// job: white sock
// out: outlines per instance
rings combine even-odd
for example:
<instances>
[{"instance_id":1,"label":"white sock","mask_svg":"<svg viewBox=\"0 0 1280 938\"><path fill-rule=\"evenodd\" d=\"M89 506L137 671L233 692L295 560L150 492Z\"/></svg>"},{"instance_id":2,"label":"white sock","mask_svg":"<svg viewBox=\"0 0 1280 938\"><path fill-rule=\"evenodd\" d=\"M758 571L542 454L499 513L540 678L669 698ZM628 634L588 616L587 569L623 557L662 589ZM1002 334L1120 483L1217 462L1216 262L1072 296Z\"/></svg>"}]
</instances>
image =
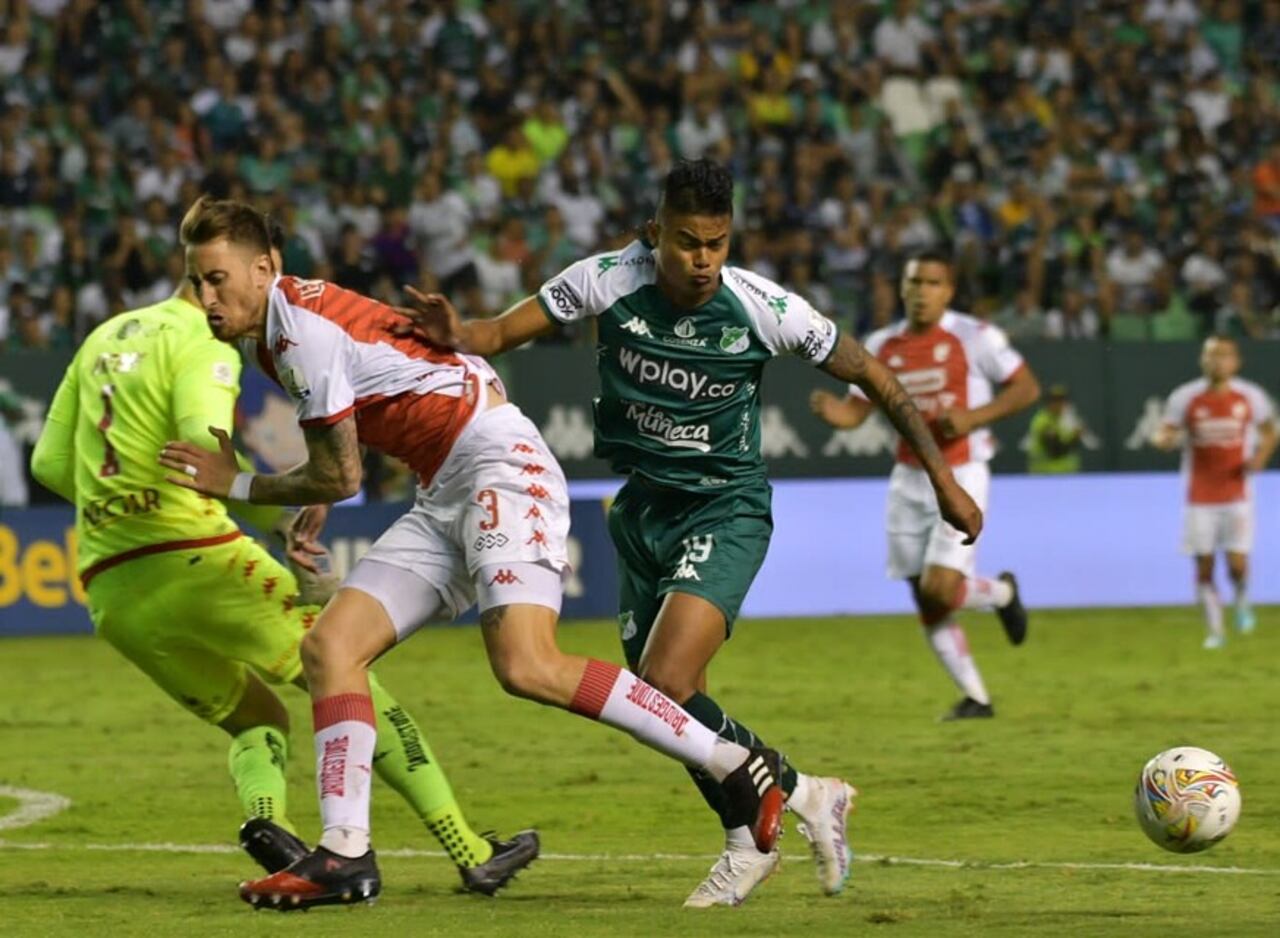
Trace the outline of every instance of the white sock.
<instances>
[{"instance_id":1,"label":"white sock","mask_svg":"<svg viewBox=\"0 0 1280 938\"><path fill-rule=\"evenodd\" d=\"M1013 597L1013 586L1004 580L981 577L973 577L965 580L959 608L987 610L1002 608L1010 603Z\"/></svg>"},{"instance_id":2,"label":"white sock","mask_svg":"<svg viewBox=\"0 0 1280 938\"><path fill-rule=\"evenodd\" d=\"M816 780L801 773L797 773L797 781L794 789L787 802L787 806L802 819L809 820L819 807L814 802L820 799L821 795L820 787Z\"/></svg>"},{"instance_id":3,"label":"white sock","mask_svg":"<svg viewBox=\"0 0 1280 938\"><path fill-rule=\"evenodd\" d=\"M719 738L716 733L701 724L679 705L626 669L590 658L569 710L625 731L641 742L688 765L706 770L716 781L721 781L750 755L746 748Z\"/></svg>"},{"instance_id":4,"label":"white sock","mask_svg":"<svg viewBox=\"0 0 1280 938\"><path fill-rule=\"evenodd\" d=\"M1197 583L1197 595L1203 607L1208 633L1213 636L1224 636L1224 629L1221 602L1215 586L1211 583Z\"/></svg>"},{"instance_id":5,"label":"white sock","mask_svg":"<svg viewBox=\"0 0 1280 938\"><path fill-rule=\"evenodd\" d=\"M369 806L373 756L376 739L375 719L371 696L359 694L343 694L320 699L313 704L313 718L315 727L316 777L323 831L319 844L342 856L353 858L361 856L369 850L370 842Z\"/></svg>"},{"instance_id":6,"label":"white sock","mask_svg":"<svg viewBox=\"0 0 1280 938\"><path fill-rule=\"evenodd\" d=\"M726 849L736 852L748 851L759 853L750 827L745 825L725 830L726 840Z\"/></svg>"},{"instance_id":7,"label":"white sock","mask_svg":"<svg viewBox=\"0 0 1280 938\"><path fill-rule=\"evenodd\" d=\"M966 635L960 626L948 620L932 626L925 625L926 637L938 658L953 680L965 695L980 703L988 704L990 699L975 661L970 652Z\"/></svg>"}]
</instances>

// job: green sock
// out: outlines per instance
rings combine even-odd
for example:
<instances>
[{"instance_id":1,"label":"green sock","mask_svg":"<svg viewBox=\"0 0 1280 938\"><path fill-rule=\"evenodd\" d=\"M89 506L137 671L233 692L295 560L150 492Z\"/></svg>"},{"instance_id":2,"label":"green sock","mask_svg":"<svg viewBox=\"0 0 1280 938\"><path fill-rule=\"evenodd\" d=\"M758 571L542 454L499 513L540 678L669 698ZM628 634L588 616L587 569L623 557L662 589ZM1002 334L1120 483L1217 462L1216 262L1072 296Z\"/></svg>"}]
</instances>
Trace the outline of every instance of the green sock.
<instances>
[{"instance_id":1,"label":"green sock","mask_svg":"<svg viewBox=\"0 0 1280 938\"><path fill-rule=\"evenodd\" d=\"M713 699L703 693L697 693L682 703L682 707L703 725L713 730L722 738L749 748L759 747L765 745L750 728L728 716ZM688 767L689 773L709 806L719 815L723 824L728 828L727 807L720 784L705 771ZM797 772L783 756L780 783L785 794L790 797L796 785Z\"/></svg>"},{"instance_id":2,"label":"green sock","mask_svg":"<svg viewBox=\"0 0 1280 938\"><path fill-rule=\"evenodd\" d=\"M288 742L286 733L275 726L264 725L251 728L233 737L228 758L228 767L246 818L259 817L267 819L296 834L296 830L286 817L286 788L285 769L288 751Z\"/></svg>"},{"instance_id":3,"label":"green sock","mask_svg":"<svg viewBox=\"0 0 1280 938\"><path fill-rule=\"evenodd\" d=\"M369 681L376 717L377 743L372 764L378 775L405 799L459 867L471 867L486 862L493 854L492 844L472 831L455 799L448 781L417 724L370 673Z\"/></svg>"}]
</instances>

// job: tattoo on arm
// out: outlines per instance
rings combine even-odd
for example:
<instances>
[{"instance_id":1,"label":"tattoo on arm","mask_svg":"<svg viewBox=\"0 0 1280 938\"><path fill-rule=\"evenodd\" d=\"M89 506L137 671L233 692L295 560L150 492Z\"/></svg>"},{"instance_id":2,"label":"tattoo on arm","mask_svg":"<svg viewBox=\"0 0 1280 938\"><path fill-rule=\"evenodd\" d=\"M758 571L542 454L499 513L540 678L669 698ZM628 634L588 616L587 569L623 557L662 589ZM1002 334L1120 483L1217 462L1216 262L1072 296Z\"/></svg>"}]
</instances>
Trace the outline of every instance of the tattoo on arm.
<instances>
[{"instance_id":1,"label":"tattoo on arm","mask_svg":"<svg viewBox=\"0 0 1280 938\"><path fill-rule=\"evenodd\" d=\"M847 335L842 334L832 354L823 366L824 370L841 380L857 384L884 413L894 427L915 453L931 476L947 467L932 433L919 411L892 371L868 353L862 345Z\"/></svg>"},{"instance_id":2,"label":"tattoo on arm","mask_svg":"<svg viewBox=\"0 0 1280 938\"><path fill-rule=\"evenodd\" d=\"M254 502L270 504L325 504L348 497L358 490L361 479L362 465L354 417L348 417L330 426L303 428L309 457L307 461L283 473L257 476L254 480L251 494Z\"/></svg>"}]
</instances>

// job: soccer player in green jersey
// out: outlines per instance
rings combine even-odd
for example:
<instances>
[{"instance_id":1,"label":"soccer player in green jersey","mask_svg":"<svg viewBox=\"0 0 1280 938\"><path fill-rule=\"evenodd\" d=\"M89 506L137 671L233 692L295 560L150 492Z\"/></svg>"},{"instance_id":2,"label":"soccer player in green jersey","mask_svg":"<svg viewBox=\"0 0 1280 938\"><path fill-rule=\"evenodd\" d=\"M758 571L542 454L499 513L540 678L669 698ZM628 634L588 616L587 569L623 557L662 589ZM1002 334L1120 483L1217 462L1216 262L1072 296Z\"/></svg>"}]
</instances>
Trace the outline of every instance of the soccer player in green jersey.
<instances>
[{"instance_id":1,"label":"soccer player in green jersey","mask_svg":"<svg viewBox=\"0 0 1280 938\"><path fill-rule=\"evenodd\" d=\"M286 815L285 766L288 752L289 714L268 684L304 683L299 642L321 610L299 604L296 576L238 528L224 503L167 482L155 454L173 438L216 449L209 427L231 427L241 368L239 353L213 337L189 284L165 302L114 317L91 332L58 387L31 463L36 479L77 507L78 568L96 631L186 709L232 736L229 767L246 820L240 843L269 873L283 868L308 852ZM505 842L475 834L458 806L447 779L416 722L370 674L379 745L372 767L407 801L459 868L465 889L492 894L538 856L537 833L526 831ZM265 530L280 526L281 510L235 502L235 512Z\"/></svg>"},{"instance_id":2,"label":"soccer player in green jersey","mask_svg":"<svg viewBox=\"0 0 1280 938\"><path fill-rule=\"evenodd\" d=\"M723 711L706 692L708 665L728 636L752 580L764 559L772 527L771 494L760 449L760 382L765 364L779 354L792 353L859 387L880 406L917 455L937 494L942 515L972 540L981 531L982 512L956 482L925 423L892 372L801 298L753 272L726 265L732 219L732 177L710 160L678 163L667 177L647 240L577 262L496 319L463 321L445 297L414 292L412 319L428 341L485 356L516 347L565 323L595 318L598 326L597 358L602 392L595 402L596 452L628 479L609 511L610 532L618 553L621 637L628 664L699 720L726 738L756 747L756 734ZM824 892L839 893L850 872L846 825L855 790L841 779L809 777L784 764L781 781L813 852ZM747 830L726 826L726 849L686 906L737 905L778 865L778 852L760 853ZM726 820L718 790L702 772L690 771L707 801Z\"/></svg>"}]
</instances>

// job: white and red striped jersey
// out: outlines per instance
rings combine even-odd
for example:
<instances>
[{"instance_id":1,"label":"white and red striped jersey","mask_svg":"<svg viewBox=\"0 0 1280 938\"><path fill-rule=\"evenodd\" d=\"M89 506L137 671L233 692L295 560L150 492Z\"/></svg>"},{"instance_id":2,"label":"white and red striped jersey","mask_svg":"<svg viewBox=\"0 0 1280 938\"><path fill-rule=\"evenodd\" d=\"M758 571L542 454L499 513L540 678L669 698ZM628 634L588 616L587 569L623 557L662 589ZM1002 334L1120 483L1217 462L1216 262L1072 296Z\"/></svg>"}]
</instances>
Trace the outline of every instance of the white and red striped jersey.
<instances>
[{"instance_id":1,"label":"white and red striped jersey","mask_svg":"<svg viewBox=\"0 0 1280 938\"><path fill-rule=\"evenodd\" d=\"M426 486L447 457L453 443L475 414L487 383L499 380L490 366L481 358L433 346L415 338L394 336L392 326L403 321L389 306L326 281L278 276L269 291L265 343L257 343L257 359L268 375L280 385L295 403L299 423L304 427L330 425L354 414L360 442L405 462Z\"/></svg>"},{"instance_id":2,"label":"white and red striped jersey","mask_svg":"<svg viewBox=\"0 0 1280 938\"><path fill-rule=\"evenodd\" d=\"M995 438L986 426L961 437L949 439L942 437L935 420L945 410L972 410L992 401L995 387L1009 381L1026 363L1012 346L1001 329L969 315L949 310L925 332L914 332L904 320L870 334L864 343L868 351L893 371L931 428L948 465L954 466L974 461L989 461L995 453ZM907 444L900 440L895 457L900 464L919 465ZM850 393L866 400L863 390L851 384Z\"/></svg>"},{"instance_id":3,"label":"white and red striped jersey","mask_svg":"<svg viewBox=\"0 0 1280 938\"><path fill-rule=\"evenodd\" d=\"M1205 377L1182 385L1173 391L1166 403L1164 422L1184 432L1182 470L1188 481L1188 501L1193 504L1221 504L1246 500L1249 495L1245 466L1256 450L1259 427L1275 419L1275 408L1263 388L1247 380L1232 378L1221 389L1215 389Z\"/></svg>"}]
</instances>

